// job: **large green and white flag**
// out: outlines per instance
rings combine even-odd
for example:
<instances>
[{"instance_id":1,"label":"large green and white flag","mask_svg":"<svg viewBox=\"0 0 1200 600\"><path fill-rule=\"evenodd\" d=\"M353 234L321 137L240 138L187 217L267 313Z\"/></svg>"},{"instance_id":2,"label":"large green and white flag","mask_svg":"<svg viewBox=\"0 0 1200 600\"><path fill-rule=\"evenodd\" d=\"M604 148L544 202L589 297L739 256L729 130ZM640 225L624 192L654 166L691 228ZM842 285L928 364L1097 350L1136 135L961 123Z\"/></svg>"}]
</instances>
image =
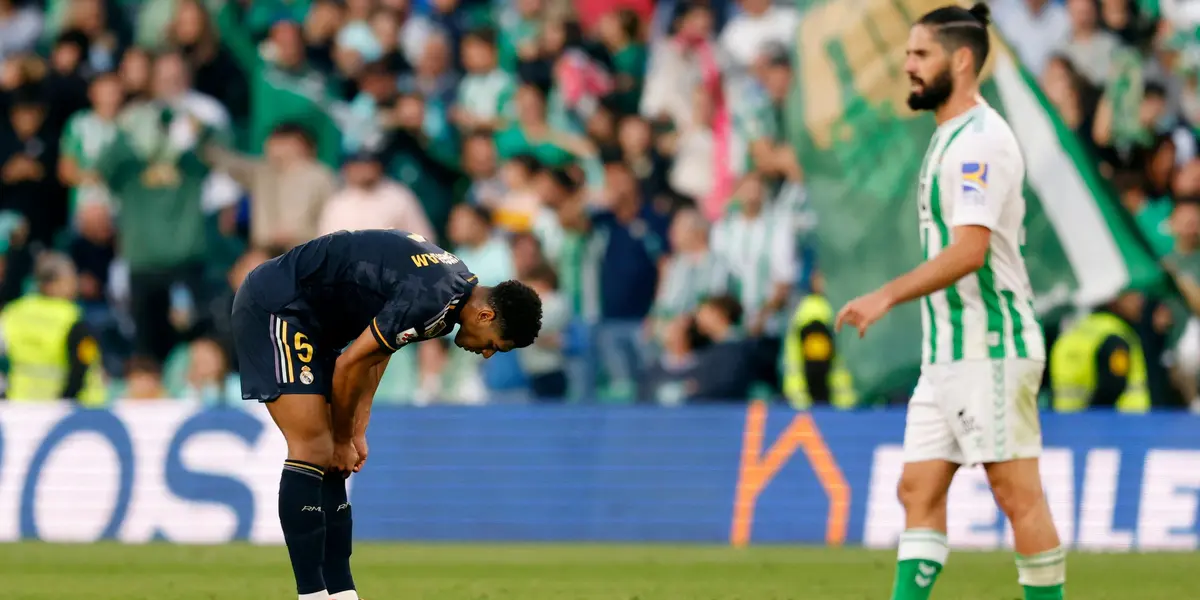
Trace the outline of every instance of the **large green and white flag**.
<instances>
[{"instance_id":1,"label":"large green and white flag","mask_svg":"<svg viewBox=\"0 0 1200 600\"><path fill-rule=\"evenodd\" d=\"M910 87L902 65L910 25L923 14L946 3L938 0L799 0L804 13L797 41L797 92L789 125L806 174L810 201L818 216L818 255L830 300L837 306L914 267L921 258L915 199L917 171L935 126L929 113L912 113L904 103ZM994 33L992 54L984 73L983 97L1007 118L1020 142L1027 166L1026 258L1041 316L1066 306L1100 304L1127 287L1148 288L1161 284L1164 274L1072 132L1064 126L1036 84ZM856 383L867 396L897 391L911 385L920 366L920 319L916 302L896 309L862 340L844 332L838 346L856 376Z\"/></svg>"}]
</instances>

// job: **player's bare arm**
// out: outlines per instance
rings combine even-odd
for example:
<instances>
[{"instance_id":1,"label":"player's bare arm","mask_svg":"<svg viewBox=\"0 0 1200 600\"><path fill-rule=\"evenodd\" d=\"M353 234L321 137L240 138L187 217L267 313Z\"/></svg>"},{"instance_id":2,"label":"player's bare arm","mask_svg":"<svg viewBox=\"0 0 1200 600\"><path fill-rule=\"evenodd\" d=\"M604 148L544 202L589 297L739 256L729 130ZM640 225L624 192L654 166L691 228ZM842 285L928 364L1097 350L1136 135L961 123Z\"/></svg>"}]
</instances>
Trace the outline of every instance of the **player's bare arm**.
<instances>
[{"instance_id":1,"label":"player's bare arm","mask_svg":"<svg viewBox=\"0 0 1200 600\"><path fill-rule=\"evenodd\" d=\"M835 326L839 331L844 323L858 329L860 337L864 336L869 326L884 316L893 307L923 297L952 285L964 277L979 270L984 265L991 240L991 231L985 227L976 225L957 226L953 230L953 242L934 258L921 264L907 273L898 277L871 293L852 300L839 311Z\"/></svg>"},{"instance_id":2,"label":"player's bare arm","mask_svg":"<svg viewBox=\"0 0 1200 600\"><path fill-rule=\"evenodd\" d=\"M330 467L347 473L359 471L365 458L365 432L375 389L391 354L391 350L381 346L369 327L337 358L332 379L331 409L335 451L334 462ZM362 451L354 447L358 439L362 440ZM348 451L347 446L354 448L353 457Z\"/></svg>"}]
</instances>

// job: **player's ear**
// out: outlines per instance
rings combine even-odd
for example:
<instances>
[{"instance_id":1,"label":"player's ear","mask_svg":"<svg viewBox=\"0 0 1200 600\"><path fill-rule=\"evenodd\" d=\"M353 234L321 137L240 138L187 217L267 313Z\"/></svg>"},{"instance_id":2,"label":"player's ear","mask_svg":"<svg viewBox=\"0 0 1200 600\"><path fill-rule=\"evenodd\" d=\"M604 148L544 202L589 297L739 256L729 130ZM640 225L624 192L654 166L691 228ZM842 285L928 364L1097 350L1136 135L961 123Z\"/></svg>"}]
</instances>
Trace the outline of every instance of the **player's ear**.
<instances>
[{"instance_id":1,"label":"player's ear","mask_svg":"<svg viewBox=\"0 0 1200 600\"><path fill-rule=\"evenodd\" d=\"M495 313L493 309L486 307L479 310L477 314L477 321L481 323L485 323L493 321L495 318Z\"/></svg>"},{"instance_id":2,"label":"player's ear","mask_svg":"<svg viewBox=\"0 0 1200 600\"><path fill-rule=\"evenodd\" d=\"M971 50L964 46L955 49L951 56L951 66L953 71L963 73L969 72L974 73L974 56Z\"/></svg>"}]
</instances>

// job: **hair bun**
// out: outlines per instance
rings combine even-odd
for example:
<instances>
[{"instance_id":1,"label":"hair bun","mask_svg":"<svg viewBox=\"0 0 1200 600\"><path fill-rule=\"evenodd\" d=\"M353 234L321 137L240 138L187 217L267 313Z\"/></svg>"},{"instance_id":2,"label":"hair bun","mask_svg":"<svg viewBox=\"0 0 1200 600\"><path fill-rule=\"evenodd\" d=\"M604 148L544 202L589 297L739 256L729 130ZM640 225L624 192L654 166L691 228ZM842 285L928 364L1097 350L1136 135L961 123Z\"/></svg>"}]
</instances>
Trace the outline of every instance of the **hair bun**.
<instances>
[{"instance_id":1,"label":"hair bun","mask_svg":"<svg viewBox=\"0 0 1200 600\"><path fill-rule=\"evenodd\" d=\"M990 23L990 10L987 4L983 2L978 2L967 11L986 28Z\"/></svg>"}]
</instances>

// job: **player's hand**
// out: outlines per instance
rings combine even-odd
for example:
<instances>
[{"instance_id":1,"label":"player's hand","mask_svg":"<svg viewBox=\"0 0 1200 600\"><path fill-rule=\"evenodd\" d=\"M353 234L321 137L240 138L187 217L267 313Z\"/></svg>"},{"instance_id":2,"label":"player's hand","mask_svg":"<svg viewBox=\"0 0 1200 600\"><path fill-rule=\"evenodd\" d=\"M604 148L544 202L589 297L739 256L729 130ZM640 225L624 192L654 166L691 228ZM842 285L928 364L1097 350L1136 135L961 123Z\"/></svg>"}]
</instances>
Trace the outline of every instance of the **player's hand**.
<instances>
[{"instance_id":1,"label":"player's hand","mask_svg":"<svg viewBox=\"0 0 1200 600\"><path fill-rule=\"evenodd\" d=\"M835 323L835 331L840 331L844 324L854 327L858 330L860 338L864 337L868 328L875 322L882 318L891 309L892 301L888 296L878 290L869 294L856 298L847 304L839 311Z\"/></svg>"},{"instance_id":2,"label":"player's hand","mask_svg":"<svg viewBox=\"0 0 1200 600\"><path fill-rule=\"evenodd\" d=\"M356 467L360 464L358 452L353 442L349 442L341 443L335 442L333 454L330 466L330 471L339 472L347 476L356 471Z\"/></svg>"},{"instance_id":3,"label":"player's hand","mask_svg":"<svg viewBox=\"0 0 1200 600\"><path fill-rule=\"evenodd\" d=\"M368 453L368 447L366 438L365 434L356 435L353 440L353 445L357 453L357 461L353 469L355 473L359 472L367 459Z\"/></svg>"}]
</instances>

